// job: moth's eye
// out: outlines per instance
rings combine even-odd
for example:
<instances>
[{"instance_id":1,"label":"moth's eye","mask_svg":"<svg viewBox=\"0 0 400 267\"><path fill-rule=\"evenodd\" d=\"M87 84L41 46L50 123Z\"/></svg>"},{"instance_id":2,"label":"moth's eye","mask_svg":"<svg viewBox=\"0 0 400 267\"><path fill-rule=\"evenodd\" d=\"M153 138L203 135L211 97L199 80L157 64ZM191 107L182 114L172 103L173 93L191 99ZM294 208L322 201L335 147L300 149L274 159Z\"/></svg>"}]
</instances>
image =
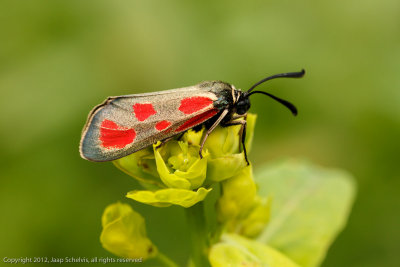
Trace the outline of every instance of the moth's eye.
<instances>
[{"instance_id":1,"label":"moth's eye","mask_svg":"<svg viewBox=\"0 0 400 267\"><path fill-rule=\"evenodd\" d=\"M243 104L239 104L237 107L236 113L239 115L243 115L246 111L245 106Z\"/></svg>"}]
</instances>

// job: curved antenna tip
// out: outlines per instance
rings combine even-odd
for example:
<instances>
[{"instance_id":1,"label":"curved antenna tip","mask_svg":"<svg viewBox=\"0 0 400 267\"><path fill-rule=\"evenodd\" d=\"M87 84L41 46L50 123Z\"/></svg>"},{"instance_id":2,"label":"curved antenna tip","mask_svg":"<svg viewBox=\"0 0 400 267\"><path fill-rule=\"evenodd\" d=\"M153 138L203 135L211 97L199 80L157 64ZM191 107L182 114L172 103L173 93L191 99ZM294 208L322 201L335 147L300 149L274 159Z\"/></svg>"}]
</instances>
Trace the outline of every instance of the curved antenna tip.
<instances>
[{"instance_id":1,"label":"curved antenna tip","mask_svg":"<svg viewBox=\"0 0 400 267\"><path fill-rule=\"evenodd\" d=\"M302 70L298 72L286 73L287 76L285 77L294 78L300 78L304 76L306 72L305 69L300 69Z\"/></svg>"},{"instance_id":2,"label":"curved antenna tip","mask_svg":"<svg viewBox=\"0 0 400 267\"><path fill-rule=\"evenodd\" d=\"M293 105L294 109L293 111L291 108L291 111L293 115L293 116L297 116L298 115L298 111L296 107L294 106Z\"/></svg>"},{"instance_id":3,"label":"curved antenna tip","mask_svg":"<svg viewBox=\"0 0 400 267\"><path fill-rule=\"evenodd\" d=\"M294 72L282 73L270 76L261 80L253 85L247 92L250 93L254 88L263 83L269 80L270 80L278 78L300 78L304 76L305 74L305 70L303 69L299 72Z\"/></svg>"}]
</instances>

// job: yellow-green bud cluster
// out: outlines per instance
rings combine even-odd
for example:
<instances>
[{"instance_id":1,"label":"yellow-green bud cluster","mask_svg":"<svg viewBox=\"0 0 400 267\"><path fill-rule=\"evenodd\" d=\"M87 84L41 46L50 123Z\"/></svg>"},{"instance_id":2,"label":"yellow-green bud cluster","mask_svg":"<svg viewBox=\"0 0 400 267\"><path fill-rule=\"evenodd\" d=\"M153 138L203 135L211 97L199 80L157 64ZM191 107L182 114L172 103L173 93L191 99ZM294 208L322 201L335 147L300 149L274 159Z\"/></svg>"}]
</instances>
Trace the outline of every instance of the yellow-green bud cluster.
<instances>
[{"instance_id":1,"label":"yellow-green bud cluster","mask_svg":"<svg viewBox=\"0 0 400 267\"><path fill-rule=\"evenodd\" d=\"M203 149L201 158L199 154L201 140L205 134L205 130L198 131L188 130L184 135L163 144L159 143L113 162L117 167L137 180L145 189L128 192L126 196L139 202L158 207L177 205L188 208L205 199L215 183L220 183L221 194L216 204L217 219L220 226L221 232L243 235L249 237L255 237L260 233L269 219L270 203L269 199L263 199L258 196L256 185L253 179L252 166L247 164L240 139L241 126L217 127L208 138ZM143 217L134 211L126 204L116 203L107 207L103 215L103 231L101 235L101 242L106 249L118 256L132 258L140 257L144 259L157 255L157 249L147 237ZM247 117L247 129L245 143L248 153L250 150L253 137L256 115L250 114ZM214 249L214 254L218 251Z\"/></svg>"},{"instance_id":2,"label":"yellow-green bud cluster","mask_svg":"<svg viewBox=\"0 0 400 267\"><path fill-rule=\"evenodd\" d=\"M174 205L180 205L184 207L189 207L204 199L210 190L213 183L224 181L238 175L247 165L243 151L240 147L240 126L232 126L230 127L217 127L208 138L202 151L203 159L199 154L201 140L205 134L205 130L197 131L189 130L179 139L172 140L164 144L158 143L153 146L117 160L113 163L121 170L138 180L147 190L135 190L127 193L127 197L137 201L159 207ZM248 114L247 119L246 147L249 152L253 135L256 115Z\"/></svg>"}]
</instances>

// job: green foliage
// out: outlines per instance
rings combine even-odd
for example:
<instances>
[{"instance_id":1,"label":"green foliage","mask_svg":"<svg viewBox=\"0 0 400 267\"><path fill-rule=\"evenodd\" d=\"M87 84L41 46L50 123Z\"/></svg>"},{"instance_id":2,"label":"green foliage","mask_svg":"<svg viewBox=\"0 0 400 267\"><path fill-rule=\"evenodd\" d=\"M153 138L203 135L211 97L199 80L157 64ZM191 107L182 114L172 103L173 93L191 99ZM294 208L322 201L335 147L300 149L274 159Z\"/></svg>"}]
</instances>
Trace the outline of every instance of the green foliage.
<instances>
[{"instance_id":1,"label":"green foliage","mask_svg":"<svg viewBox=\"0 0 400 267\"><path fill-rule=\"evenodd\" d=\"M210 261L213 267L228 267L232 266L243 267L300 267L286 256L275 249L258 242L253 241L234 234L227 234L221 237L221 242L212 246L209 256Z\"/></svg>"},{"instance_id":2,"label":"green foliage","mask_svg":"<svg viewBox=\"0 0 400 267\"><path fill-rule=\"evenodd\" d=\"M172 140L164 144L158 143L153 146L153 154L147 149L114 162L116 166L142 183L152 185L144 190L135 190L128 192L127 197L142 203L158 207L177 205L185 208L190 229L191 243L191 256L187 264L193 267L199 267L250 266L287 267L316 267L323 259L327 250L340 230L344 227L354 196L354 186L351 176L341 171L323 169L304 162L291 161L268 164L258 170L255 181L251 165L247 165L244 158L233 169L230 161L237 155L244 155L239 149L239 127L217 127L211 136L203 158L199 156L199 144L204 132L187 131L181 140ZM154 256L167 267L175 264L168 256L157 252L155 248L147 238L142 217L127 205L115 204L108 207L103 216L103 232L101 238L104 248L118 256L127 257L139 256L145 259ZM205 202L208 207L204 209L204 201L212 188L220 188L215 200ZM216 163L215 159L226 159L218 163L218 172L208 172L206 168ZM254 128L255 116L250 114L247 119L252 120L248 138L252 138ZM250 147L251 143L247 138L246 142ZM223 179L212 176L220 175Z\"/></svg>"},{"instance_id":3,"label":"green foliage","mask_svg":"<svg viewBox=\"0 0 400 267\"><path fill-rule=\"evenodd\" d=\"M271 196L273 200L270 223L256 240L278 249L303 267L312 267L319 266L326 254L329 247L346 223L355 195L355 186L353 178L346 172L338 170L331 170L318 167L307 162L291 160L266 165L258 170L256 175L259 188L259 194L263 196Z\"/></svg>"},{"instance_id":4,"label":"green foliage","mask_svg":"<svg viewBox=\"0 0 400 267\"><path fill-rule=\"evenodd\" d=\"M259 189L258 193L262 196L269 196L273 199L270 221L255 241L250 240L240 236L226 234L221 237L221 241L213 246L209 256L213 266L295 266L310 267L319 266L324 258L329 247L337 235L343 228L347 220L355 195L355 187L353 178L347 173L339 170L331 170L322 168L303 161L289 160L281 162L271 163L257 170L256 178ZM242 195L245 200L246 195Z\"/></svg>"}]
</instances>

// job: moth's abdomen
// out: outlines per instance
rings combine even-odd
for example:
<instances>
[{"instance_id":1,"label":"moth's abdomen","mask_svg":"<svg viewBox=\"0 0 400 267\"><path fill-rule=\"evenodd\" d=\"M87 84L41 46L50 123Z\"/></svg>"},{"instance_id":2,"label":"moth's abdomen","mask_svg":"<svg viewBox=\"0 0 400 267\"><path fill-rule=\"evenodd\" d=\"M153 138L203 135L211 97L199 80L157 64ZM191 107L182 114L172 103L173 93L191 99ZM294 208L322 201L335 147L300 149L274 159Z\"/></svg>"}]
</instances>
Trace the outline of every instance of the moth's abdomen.
<instances>
[{"instance_id":1,"label":"moth's abdomen","mask_svg":"<svg viewBox=\"0 0 400 267\"><path fill-rule=\"evenodd\" d=\"M176 129L176 132L181 132L191 128L204 122L216 115L219 111L219 110L214 108L203 113L193 117L184 122L181 126Z\"/></svg>"}]
</instances>

